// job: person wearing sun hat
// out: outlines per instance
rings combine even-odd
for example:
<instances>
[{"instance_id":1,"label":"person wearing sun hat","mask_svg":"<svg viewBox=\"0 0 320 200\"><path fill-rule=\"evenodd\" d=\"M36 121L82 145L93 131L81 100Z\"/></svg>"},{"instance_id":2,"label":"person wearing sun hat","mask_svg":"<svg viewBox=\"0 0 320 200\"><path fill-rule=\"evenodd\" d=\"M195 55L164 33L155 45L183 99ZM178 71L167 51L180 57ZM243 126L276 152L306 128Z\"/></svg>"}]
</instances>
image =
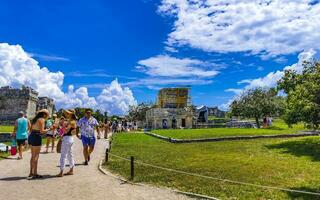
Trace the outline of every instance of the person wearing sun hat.
<instances>
[{"instance_id":1,"label":"person wearing sun hat","mask_svg":"<svg viewBox=\"0 0 320 200\"><path fill-rule=\"evenodd\" d=\"M77 121L76 123L77 117L74 109L69 109L71 110L65 110L64 113L67 119L67 123L66 127L65 132L62 137L61 151L60 160L60 173L56 176L61 177L64 175L73 175L74 173L74 168L75 164L73 152L74 136L76 131L77 125ZM67 161L68 159L70 171L65 174L63 174L63 172L65 168L65 162L67 158Z\"/></svg>"},{"instance_id":2,"label":"person wearing sun hat","mask_svg":"<svg viewBox=\"0 0 320 200\"><path fill-rule=\"evenodd\" d=\"M46 109L42 109L37 112L36 116L32 119L31 124L31 132L28 138L28 142L30 146L31 150L30 170L29 177L32 177L33 179L42 178L42 176L38 174L37 170L38 168L38 161L41 148L42 144L42 139L41 135L45 134L51 129L46 129L45 124L46 119L50 116L49 111Z\"/></svg>"}]
</instances>

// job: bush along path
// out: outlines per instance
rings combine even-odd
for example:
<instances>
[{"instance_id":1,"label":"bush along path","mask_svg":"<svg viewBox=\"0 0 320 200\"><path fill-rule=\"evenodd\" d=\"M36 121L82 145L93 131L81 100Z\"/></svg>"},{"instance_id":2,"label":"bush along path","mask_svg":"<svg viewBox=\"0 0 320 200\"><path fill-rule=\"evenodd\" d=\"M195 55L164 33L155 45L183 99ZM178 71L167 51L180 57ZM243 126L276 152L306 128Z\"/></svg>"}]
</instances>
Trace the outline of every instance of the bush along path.
<instances>
[{"instance_id":1,"label":"bush along path","mask_svg":"<svg viewBox=\"0 0 320 200\"><path fill-rule=\"evenodd\" d=\"M190 199L187 197L165 189L161 189L149 186L141 186L128 184L124 184L119 180L105 175L98 170L98 166L101 159L104 154L107 142L104 140L97 140L95 151L93 152L91 160L88 166L81 165L83 161L82 150L82 146L81 141L75 138L74 154L76 163L75 172L74 176L65 176L61 178L54 177L59 171L59 162L60 154L54 153L40 153L38 170L40 174L44 176L42 179L28 180L30 151L25 152L24 159L20 160L6 159L0 161L0 188L2 188L0 195L0 199L6 199L9 197L12 199L25 199L26 197L30 199L72 199L85 200L90 199L135 200L152 200L161 199L165 200L176 199Z\"/></svg>"}]
</instances>

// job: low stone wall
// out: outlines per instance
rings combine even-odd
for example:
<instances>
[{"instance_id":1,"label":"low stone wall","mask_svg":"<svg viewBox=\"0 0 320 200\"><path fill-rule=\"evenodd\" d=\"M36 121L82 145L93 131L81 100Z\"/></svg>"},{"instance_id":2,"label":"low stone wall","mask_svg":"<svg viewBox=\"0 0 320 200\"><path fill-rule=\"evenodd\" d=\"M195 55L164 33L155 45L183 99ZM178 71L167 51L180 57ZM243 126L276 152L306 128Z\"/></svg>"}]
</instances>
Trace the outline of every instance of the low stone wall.
<instances>
[{"instance_id":1,"label":"low stone wall","mask_svg":"<svg viewBox=\"0 0 320 200\"><path fill-rule=\"evenodd\" d=\"M244 140L257 139L276 138L288 138L301 137L314 136L318 136L320 132L316 131L303 131L303 132L295 134L291 134L271 135L267 135L247 136L233 136L223 137L211 138L191 139L180 139L170 138L163 136L150 132L143 132L146 134L153 137L166 141L173 143L190 143L209 142L229 141L236 140Z\"/></svg>"},{"instance_id":2,"label":"low stone wall","mask_svg":"<svg viewBox=\"0 0 320 200\"><path fill-rule=\"evenodd\" d=\"M226 127L231 128L257 128L257 126L255 122L253 121L239 121L234 120L230 121L226 123Z\"/></svg>"}]
</instances>

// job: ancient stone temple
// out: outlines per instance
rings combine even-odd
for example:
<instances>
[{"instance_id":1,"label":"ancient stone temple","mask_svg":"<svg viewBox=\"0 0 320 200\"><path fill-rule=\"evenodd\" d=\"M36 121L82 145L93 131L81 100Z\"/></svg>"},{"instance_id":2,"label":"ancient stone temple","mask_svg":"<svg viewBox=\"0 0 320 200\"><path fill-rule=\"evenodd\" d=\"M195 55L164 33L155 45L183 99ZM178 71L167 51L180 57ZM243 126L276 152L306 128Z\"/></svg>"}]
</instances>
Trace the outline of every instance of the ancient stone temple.
<instances>
[{"instance_id":1,"label":"ancient stone temple","mask_svg":"<svg viewBox=\"0 0 320 200\"><path fill-rule=\"evenodd\" d=\"M52 99L45 97L38 97L38 92L33 89L29 87L23 86L19 89L7 86L0 88L0 124L13 124L17 118L20 111L22 111L26 113L27 118L32 119L35 115L37 110L44 108L48 109L51 114L54 110L54 104Z\"/></svg>"},{"instance_id":2,"label":"ancient stone temple","mask_svg":"<svg viewBox=\"0 0 320 200\"><path fill-rule=\"evenodd\" d=\"M39 97L38 100L37 106L37 110L46 109L50 112L49 113L53 114L54 112L55 106L54 104L54 100L50 98L46 97Z\"/></svg>"},{"instance_id":3,"label":"ancient stone temple","mask_svg":"<svg viewBox=\"0 0 320 200\"><path fill-rule=\"evenodd\" d=\"M159 91L158 95L157 106L154 108L149 109L146 113L146 123L148 128L156 129L171 128L192 128L193 124L193 110L190 105L189 90L188 88L164 88Z\"/></svg>"}]
</instances>

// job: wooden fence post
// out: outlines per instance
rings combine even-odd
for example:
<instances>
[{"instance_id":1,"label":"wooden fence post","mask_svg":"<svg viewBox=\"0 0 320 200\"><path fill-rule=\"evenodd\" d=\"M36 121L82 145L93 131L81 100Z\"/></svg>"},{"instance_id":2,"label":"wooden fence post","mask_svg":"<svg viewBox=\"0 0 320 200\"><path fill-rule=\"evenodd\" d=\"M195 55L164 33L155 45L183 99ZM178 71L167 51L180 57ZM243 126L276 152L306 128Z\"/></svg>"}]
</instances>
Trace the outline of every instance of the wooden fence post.
<instances>
[{"instance_id":1,"label":"wooden fence post","mask_svg":"<svg viewBox=\"0 0 320 200\"><path fill-rule=\"evenodd\" d=\"M134 158L135 157L131 156L131 166L130 164L131 168L131 180L134 180Z\"/></svg>"},{"instance_id":2,"label":"wooden fence post","mask_svg":"<svg viewBox=\"0 0 320 200\"><path fill-rule=\"evenodd\" d=\"M106 148L105 157L105 162L108 162L108 158L109 152L108 154L109 150L110 149Z\"/></svg>"}]
</instances>

